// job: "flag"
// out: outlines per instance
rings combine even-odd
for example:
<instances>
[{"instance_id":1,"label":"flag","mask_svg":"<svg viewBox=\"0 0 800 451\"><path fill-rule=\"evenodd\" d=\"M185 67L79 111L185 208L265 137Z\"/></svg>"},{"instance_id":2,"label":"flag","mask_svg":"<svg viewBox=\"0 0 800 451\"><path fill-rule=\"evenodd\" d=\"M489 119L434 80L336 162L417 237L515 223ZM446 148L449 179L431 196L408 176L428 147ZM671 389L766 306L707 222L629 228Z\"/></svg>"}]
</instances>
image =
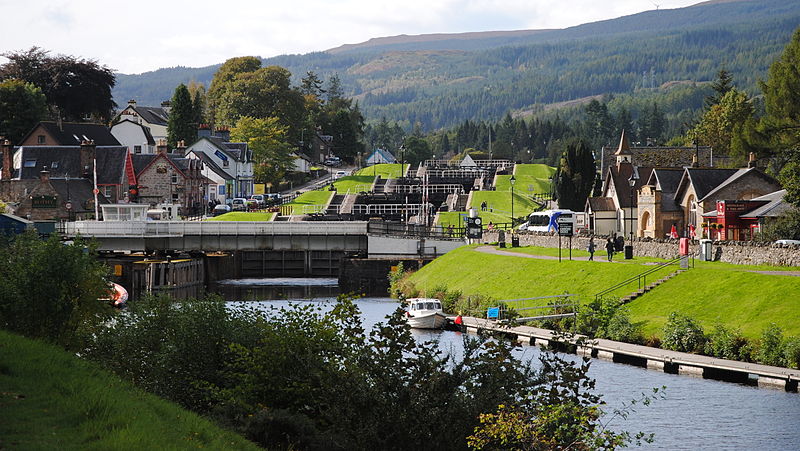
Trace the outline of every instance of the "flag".
<instances>
[{"instance_id":1,"label":"flag","mask_svg":"<svg viewBox=\"0 0 800 451\"><path fill-rule=\"evenodd\" d=\"M675 226L673 223L670 233L670 238L675 239L676 239L679 237Z\"/></svg>"}]
</instances>

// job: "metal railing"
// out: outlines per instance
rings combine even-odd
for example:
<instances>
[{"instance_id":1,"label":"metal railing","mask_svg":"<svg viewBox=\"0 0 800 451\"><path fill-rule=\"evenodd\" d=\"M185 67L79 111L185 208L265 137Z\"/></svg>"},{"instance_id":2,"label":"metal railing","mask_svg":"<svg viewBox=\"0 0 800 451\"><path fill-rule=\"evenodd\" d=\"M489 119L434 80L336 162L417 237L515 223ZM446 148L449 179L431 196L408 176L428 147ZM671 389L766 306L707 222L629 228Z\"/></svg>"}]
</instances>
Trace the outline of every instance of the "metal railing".
<instances>
[{"instance_id":1,"label":"metal railing","mask_svg":"<svg viewBox=\"0 0 800 451\"><path fill-rule=\"evenodd\" d=\"M132 222L79 221L59 224L58 228L61 233L68 236L80 235L89 237L93 236L102 237L114 236L123 237L165 236L240 235L365 235L367 231L367 221L344 222L340 221L292 222L281 222L209 221L148 221Z\"/></svg>"},{"instance_id":2,"label":"metal railing","mask_svg":"<svg viewBox=\"0 0 800 451\"><path fill-rule=\"evenodd\" d=\"M637 281L637 291L648 285L647 284L647 276L651 275L656 272L669 266L678 263L682 257L676 257L676 258L660 264L648 270L627 279L615 285L595 294L595 302L603 296L608 294L618 289L631 284Z\"/></svg>"},{"instance_id":3,"label":"metal railing","mask_svg":"<svg viewBox=\"0 0 800 451\"><path fill-rule=\"evenodd\" d=\"M451 227L443 228L439 226L429 227L422 225L403 223L394 223L373 221L368 223L367 230L368 234L400 237L419 238L450 239L462 239L466 230L464 227Z\"/></svg>"},{"instance_id":4,"label":"metal railing","mask_svg":"<svg viewBox=\"0 0 800 451\"><path fill-rule=\"evenodd\" d=\"M504 300L498 301L498 306L488 308L485 313L487 319L502 321L508 320L521 321L531 321L563 318L577 316L578 302L564 302L577 295L573 294L563 294L561 295L545 296ZM514 307L514 303L518 303L530 301L541 301L543 300L558 300L553 304L541 305L525 307ZM552 313L532 316L521 316L519 312L536 311L539 310L552 310ZM478 313L484 315L483 310Z\"/></svg>"}]
</instances>

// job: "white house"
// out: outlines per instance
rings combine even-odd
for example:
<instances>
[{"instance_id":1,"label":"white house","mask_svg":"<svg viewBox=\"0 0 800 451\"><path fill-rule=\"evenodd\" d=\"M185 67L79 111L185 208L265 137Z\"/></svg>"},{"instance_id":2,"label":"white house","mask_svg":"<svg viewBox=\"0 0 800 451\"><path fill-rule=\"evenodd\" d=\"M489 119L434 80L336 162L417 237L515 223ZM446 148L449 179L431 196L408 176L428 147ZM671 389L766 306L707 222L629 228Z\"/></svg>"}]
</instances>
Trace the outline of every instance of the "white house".
<instances>
[{"instance_id":1,"label":"white house","mask_svg":"<svg viewBox=\"0 0 800 451\"><path fill-rule=\"evenodd\" d=\"M194 143L186 148L186 156L190 158L200 158L199 153L205 155L204 162L222 171L225 175L220 177L216 182L224 181L222 193L226 198L241 197L248 197L254 193L254 171L252 159L252 151L248 148L247 143L239 143L225 142L222 137L205 135L201 137ZM219 187L216 196L220 196ZM199 131L203 133L204 129Z\"/></svg>"},{"instance_id":2,"label":"white house","mask_svg":"<svg viewBox=\"0 0 800 451\"><path fill-rule=\"evenodd\" d=\"M152 136L155 140L167 138L167 129L169 113L169 102L162 102L161 107L138 106L135 100L130 100L126 108L117 115L118 121L129 120L135 123L138 123L148 127Z\"/></svg>"},{"instance_id":3,"label":"white house","mask_svg":"<svg viewBox=\"0 0 800 451\"><path fill-rule=\"evenodd\" d=\"M121 144L127 147L132 154L152 154L156 152L156 142L148 127L140 123L127 119L125 119L111 126L110 132Z\"/></svg>"},{"instance_id":4,"label":"white house","mask_svg":"<svg viewBox=\"0 0 800 451\"><path fill-rule=\"evenodd\" d=\"M298 172L306 173L310 172L311 164L311 159L302 153L292 153L291 156L293 159L293 171Z\"/></svg>"}]
</instances>

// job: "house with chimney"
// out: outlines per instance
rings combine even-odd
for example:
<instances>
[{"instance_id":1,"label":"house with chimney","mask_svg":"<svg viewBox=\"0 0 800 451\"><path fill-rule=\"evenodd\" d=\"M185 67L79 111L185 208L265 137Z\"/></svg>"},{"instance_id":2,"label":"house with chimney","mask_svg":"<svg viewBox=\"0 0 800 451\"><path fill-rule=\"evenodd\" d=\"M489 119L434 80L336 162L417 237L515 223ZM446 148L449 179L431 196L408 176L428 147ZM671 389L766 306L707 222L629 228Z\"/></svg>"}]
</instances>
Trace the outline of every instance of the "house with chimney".
<instances>
[{"instance_id":1,"label":"house with chimney","mask_svg":"<svg viewBox=\"0 0 800 451\"><path fill-rule=\"evenodd\" d=\"M128 104L113 120L114 124L127 120L141 125L146 127L154 140L167 139L167 129L170 106L170 102L166 101L162 102L160 107L143 106L137 105L136 100L128 100Z\"/></svg>"},{"instance_id":2,"label":"house with chimney","mask_svg":"<svg viewBox=\"0 0 800 451\"><path fill-rule=\"evenodd\" d=\"M184 157L185 148L181 147L170 152L164 139L157 142L157 152L153 154L137 154L131 155L131 161L138 191L138 202L154 205L166 203L177 204L182 215L200 214L203 210L206 179L203 174L203 162L198 159Z\"/></svg>"},{"instance_id":3,"label":"house with chimney","mask_svg":"<svg viewBox=\"0 0 800 451\"><path fill-rule=\"evenodd\" d=\"M209 189L209 196L212 190L221 202L236 197L248 197L254 193L254 169L252 157L252 152L247 144L243 142L230 142L230 130L223 126L212 131L210 127L202 125L198 131L198 140L186 148L184 154L187 158L196 159L209 163L208 168L214 172L221 171L214 176L210 174L209 178L219 183L214 187ZM209 199L215 199L211 195Z\"/></svg>"},{"instance_id":4,"label":"house with chimney","mask_svg":"<svg viewBox=\"0 0 800 451\"><path fill-rule=\"evenodd\" d=\"M108 128L102 124L41 121L17 143L20 146L80 146L82 142L93 141L96 146L119 146L120 142L113 136Z\"/></svg>"},{"instance_id":5,"label":"house with chimney","mask_svg":"<svg viewBox=\"0 0 800 451\"><path fill-rule=\"evenodd\" d=\"M152 154L156 152L156 142L150 130L150 128L138 122L133 121L129 119L125 119L116 123L111 127L110 132L119 142L122 145L127 147L132 154Z\"/></svg>"},{"instance_id":6,"label":"house with chimney","mask_svg":"<svg viewBox=\"0 0 800 451\"><path fill-rule=\"evenodd\" d=\"M128 183L128 178L125 167L128 154L126 148L119 146L96 146L90 141L85 141L79 146L21 146L15 149L7 141L2 144L2 161L0 189L0 199L10 205L16 215L34 220L69 220L95 218L95 198L99 205L125 199ZM95 197L95 172L97 176L97 192Z\"/></svg>"}]
</instances>

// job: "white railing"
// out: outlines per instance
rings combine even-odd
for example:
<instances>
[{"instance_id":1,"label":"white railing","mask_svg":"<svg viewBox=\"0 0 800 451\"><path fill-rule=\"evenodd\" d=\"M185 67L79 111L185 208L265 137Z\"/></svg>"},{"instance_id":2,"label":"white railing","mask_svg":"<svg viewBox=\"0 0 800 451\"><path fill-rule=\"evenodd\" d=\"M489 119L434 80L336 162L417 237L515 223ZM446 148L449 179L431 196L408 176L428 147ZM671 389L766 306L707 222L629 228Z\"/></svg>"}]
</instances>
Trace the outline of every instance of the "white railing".
<instances>
[{"instance_id":1,"label":"white railing","mask_svg":"<svg viewBox=\"0 0 800 451\"><path fill-rule=\"evenodd\" d=\"M352 207L352 214L370 215L393 214L398 214L400 213L412 215L416 214L423 208L423 204L354 204Z\"/></svg>"},{"instance_id":2,"label":"white railing","mask_svg":"<svg viewBox=\"0 0 800 451\"><path fill-rule=\"evenodd\" d=\"M361 221L345 222L328 221L308 222L244 222L222 221L162 221L128 222L79 221L65 223L60 227L63 233L68 236L82 235L88 237L107 237L111 236L126 237L192 236L213 235L356 235L366 234L366 222Z\"/></svg>"},{"instance_id":3,"label":"white railing","mask_svg":"<svg viewBox=\"0 0 800 451\"><path fill-rule=\"evenodd\" d=\"M427 187L428 192L435 193L454 193L459 194L463 193L463 186L459 184L429 184ZM386 192L399 193L423 193L425 186L420 184L414 185L392 185Z\"/></svg>"}]
</instances>

